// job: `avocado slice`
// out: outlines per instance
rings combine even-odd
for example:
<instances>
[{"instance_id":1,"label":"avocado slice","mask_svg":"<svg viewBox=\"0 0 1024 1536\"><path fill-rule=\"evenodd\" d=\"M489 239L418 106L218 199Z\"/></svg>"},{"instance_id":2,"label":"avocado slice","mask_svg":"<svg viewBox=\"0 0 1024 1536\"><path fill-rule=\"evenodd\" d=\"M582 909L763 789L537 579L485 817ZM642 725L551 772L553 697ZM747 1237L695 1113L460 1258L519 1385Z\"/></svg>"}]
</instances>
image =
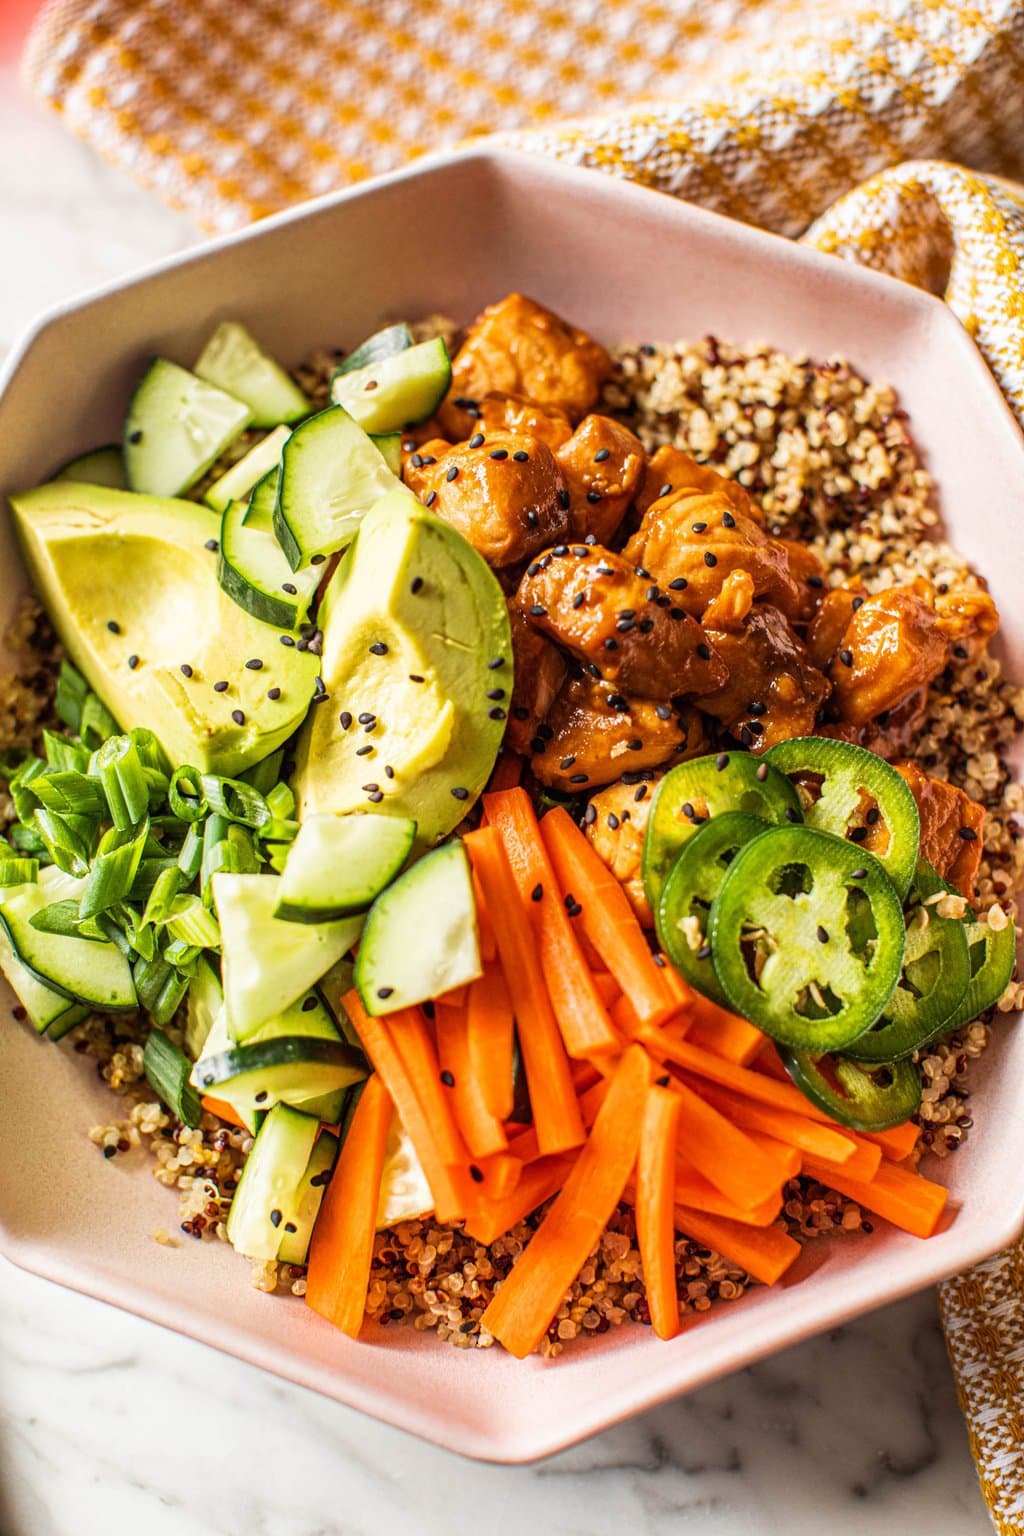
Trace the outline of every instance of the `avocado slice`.
<instances>
[{"instance_id":1,"label":"avocado slice","mask_svg":"<svg viewBox=\"0 0 1024 1536\"><path fill-rule=\"evenodd\" d=\"M514 678L508 613L501 589L486 563L460 534L405 493L390 493L369 511L328 589L320 617L323 633L322 672L331 703L311 713L299 739L295 788L301 815L369 810L412 819L418 824L417 848L421 851L443 839L460 821L484 788L502 741Z\"/></svg>"},{"instance_id":2,"label":"avocado slice","mask_svg":"<svg viewBox=\"0 0 1024 1536\"><path fill-rule=\"evenodd\" d=\"M123 728L147 727L155 733L173 766L187 764L231 777L269 755L298 727L309 707L320 663L313 654L282 643L277 629L252 617L221 590L217 578L218 516L197 503L117 490L73 481L57 481L10 498L25 562L67 652ZM227 681L227 690L215 690L218 681Z\"/></svg>"}]
</instances>

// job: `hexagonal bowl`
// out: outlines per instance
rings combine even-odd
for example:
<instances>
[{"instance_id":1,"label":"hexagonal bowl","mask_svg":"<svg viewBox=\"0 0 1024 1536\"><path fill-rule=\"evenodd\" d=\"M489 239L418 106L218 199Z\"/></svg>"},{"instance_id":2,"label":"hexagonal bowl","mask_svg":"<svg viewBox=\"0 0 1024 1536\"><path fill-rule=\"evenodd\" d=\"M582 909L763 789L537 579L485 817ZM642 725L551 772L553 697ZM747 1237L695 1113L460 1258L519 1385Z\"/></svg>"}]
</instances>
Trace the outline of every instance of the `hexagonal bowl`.
<instances>
[{"instance_id":1,"label":"hexagonal bowl","mask_svg":"<svg viewBox=\"0 0 1024 1536\"><path fill-rule=\"evenodd\" d=\"M525 290L610 343L623 338L671 340L713 333L823 358L845 354L866 375L895 383L939 493L947 532L987 576L1002 613L1004 656L1019 659L1024 638L1024 440L966 332L938 300L898 283L611 178L506 153L472 152L438 159L299 209L169 261L43 317L9 361L0 398L0 494L35 483L73 454L116 436L132 383L155 351L188 361L219 317L239 316L278 357L294 362L321 345L351 345L386 319L442 311L464 320L510 289ZM110 1113L110 1097L75 1055L7 1022L0 1043L0 1248L24 1268L171 1327L464 1454L508 1463L547 1454L647 1407L966 1267L1011 1241L1024 1223L1024 1036L1007 1020L976 1073L975 1133L963 1153L938 1170L952 1189L953 1220L927 1243L878 1224L874 1237L809 1247L785 1283L715 1308L666 1344L635 1325L608 1333L550 1362L517 1362L499 1351L457 1351L409 1328L367 1329L356 1344L296 1302L252 1290L242 1261L222 1245L159 1246L150 1234L169 1221L171 1196L128 1159L104 1164L83 1132ZM6 518L0 530L4 620L24 582Z\"/></svg>"}]
</instances>

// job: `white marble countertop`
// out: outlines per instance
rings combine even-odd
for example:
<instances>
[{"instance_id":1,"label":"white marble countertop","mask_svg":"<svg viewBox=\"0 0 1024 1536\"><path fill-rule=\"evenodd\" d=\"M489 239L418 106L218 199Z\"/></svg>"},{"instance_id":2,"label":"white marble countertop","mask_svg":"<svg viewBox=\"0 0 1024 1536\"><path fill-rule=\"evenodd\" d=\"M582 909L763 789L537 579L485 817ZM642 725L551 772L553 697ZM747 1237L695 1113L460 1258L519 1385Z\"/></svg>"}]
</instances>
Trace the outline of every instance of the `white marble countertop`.
<instances>
[{"instance_id":1,"label":"white marble countertop","mask_svg":"<svg viewBox=\"0 0 1024 1536\"><path fill-rule=\"evenodd\" d=\"M4 1536L82 1536L135 1523L152 1536L397 1536L415 1527L425 1536L456 1536L481 1528L500 1536L531 1530L542 1536L664 1536L685 1529L711 1536L882 1536L915 1524L936 1536L980 1536L991 1529L980 1498L931 1293L903 1302L619 1428L534 1468L508 1469L466 1463L205 1348L22 1273L0 1260L0 1533ZM196 231L99 161L22 97L11 72L0 70L0 356L40 308L193 242Z\"/></svg>"}]
</instances>

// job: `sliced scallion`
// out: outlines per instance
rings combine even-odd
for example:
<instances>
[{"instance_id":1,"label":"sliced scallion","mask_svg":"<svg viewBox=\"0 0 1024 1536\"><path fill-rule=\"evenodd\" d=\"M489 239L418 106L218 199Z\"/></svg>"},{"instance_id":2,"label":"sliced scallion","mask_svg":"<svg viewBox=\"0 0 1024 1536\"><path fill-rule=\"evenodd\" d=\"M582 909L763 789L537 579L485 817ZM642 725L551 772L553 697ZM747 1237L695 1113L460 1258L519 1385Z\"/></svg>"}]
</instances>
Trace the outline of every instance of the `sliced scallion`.
<instances>
[{"instance_id":1,"label":"sliced scallion","mask_svg":"<svg viewBox=\"0 0 1024 1536\"><path fill-rule=\"evenodd\" d=\"M171 906L170 913L166 920L166 927L171 936L200 949L220 947L220 929L215 916L202 902L198 896L177 896Z\"/></svg>"},{"instance_id":2,"label":"sliced scallion","mask_svg":"<svg viewBox=\"0 0 1024 1536\"><path fill-rule=\"evenodd\" d=\"M273 819L286 821L291 819L294 815L296 804L295 797L289 786L281 781L276 783L266 795L266 803Z\"/></svg>"},{"instance_id":3,"label":"sliced scallion","mask_svg":"<svg viewBox=\"0 0 1024 1536\"><path fill-rule=\"evenodd\" d=\"M284 757L284 751L282 747L239 776L241 780L250 785L266 798L279 780Z\"/></svg>"},{"instance_id":4,"label":"sliced scallion","mask_svg":"<svg viewBox=\"0 0 1024 1536\"><path fill-rule=\"evenodd\" d=\"M199 1126L202 1111L199 1096L189 1080L192 1065L184 1054L160 1028L154 1028L150 1033L143 1052L143 1065L146 1077L154 1091L167 1108L184 1124L193 1129Z\"/></svg>"},{"instance_id":5,"label":"sliced scallion","mask_svg":"<svg viewBox=\"0 0 1024 1536\"><path fill-rule=\"evenodd\" d=\"M148 821L144 821L134 828L113 828L102 837L97 855L90 869L81 897L81 916L92 916L124 900L132 888L148 835Z\"/></svg>"},{"instance_id":6,"label":"sliced scallion","mask_svg":"<svg viewBox=\"0 0 1024 1536\"><path fill-rule=\"evenodd\" d=\"M53 863L65 873L78 877L88 875L92 850L70 823L58 814L41 806L32 813L32 826L41 839Z\"/></svg>"},{"instance_id":7,"label":"sliced scallion","mask_svg":"<svg viewBox=\"0 0 1024 1536\"><path fill-rule=\"evenodd\" d=\"M111 736L93 755L93 769L99 780L108 805L110 818L115 828L126 829L136 826L146 817L150 808L149 786L135 742L127 735Z\"/></svg>"},{"instance_id":8,"label":"sliced scallion","mask_svg":"<svg viewBox=\"0 0 1024 1536\"><path fill-rule=\"evenodd\" d=\"M55 694L54 705L58 718L72 731L79 735L83 707L90 692L86 679L65 659L60 665Z\"/></svg>"},{"instance_id":9,"label":"sliced scallion","mask_svg":"<svg viewBox=\"0 0 1024 1536\"><path fill-rule=\"evenodd\" d=\"M258 830L272 818L264 797L257 789L242 781L207 774L202 776L202 788L210 810L232 822Z\"/></svg>"},{"instance_id":10,"label":"sliced scallion","mask_svg":"<svg viewBox=\"0 0 1024 1536\"><path fill-rule=\"evenodd\" d=\"M0 860L0 887L6 888L25 883L33 883L37 881L40 865L37 859L5 854Z\"/></svg>"},{"instance_id":11,"label":"sliced scallion","mask_svg":"<svg viewBox=\"0 0 1024 1536\"><path fill-rule=\"evenodd\" d=\"M169 782L167 796L173 814L186 823L197 823L207 812L208 808L199 771L189 765L182 765L174 771Z\"/></svg>"},{"instance_id":12,"label":"sliced scallion","mask_svg":"<svg viewBox=\"0 0 1024 1536\"><path fill-rule=\"evenodd\" d=\"M101 746L106 739L118 732L118 725L112 714L95 694L89 693L82 706L80 724L78 732L84 744L90 751L94 751Z\"/></svg>"},{"instance_id":13,"label":"sliced scallion","mask_svg":"<svg viewBox=\"0 0 1024 1536\"><path fill-rule=\"evenodd\" d=\"M96 780L77 770L56 770L35 777L32 782L32 792L43 806L63 817L80 816L98 822L106 816L107 807L103 792Z\"/></svg>"}]
</instances>

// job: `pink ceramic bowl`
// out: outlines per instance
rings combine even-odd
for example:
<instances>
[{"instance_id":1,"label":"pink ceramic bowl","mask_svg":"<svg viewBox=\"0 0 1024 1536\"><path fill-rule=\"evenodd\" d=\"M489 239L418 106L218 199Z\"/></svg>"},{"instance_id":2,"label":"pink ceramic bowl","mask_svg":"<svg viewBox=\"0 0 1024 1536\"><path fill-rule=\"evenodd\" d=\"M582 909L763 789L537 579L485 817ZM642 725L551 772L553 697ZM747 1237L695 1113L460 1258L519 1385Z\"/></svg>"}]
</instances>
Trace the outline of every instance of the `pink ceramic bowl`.
<instances>
[{"instance_id":1,"label":"pink ceramic bowl","mask_svg":"<svg viewBox=\"0 0 1024 1536\"><path fill-rule=\"evenodd\" d=\"M845 354L865 373L896 384L940 493L948 532L988 577L1003 617L1003 645L1017 656L1024 640L1024 440L968 336L941 302L905 286L617 180L509 154L473 153L439 160L312 204L168 262L42 319L10 360L0 401L0 494L40 481L71 455L116 436L130 388L152 352L188 359L221 316L239 316L281 358L295 361L323 343L352 345L385 319L442 310L463 319L511 289L523 289L604 339L675 339L713 332L740 341L761 340L821 358ZM1008 1019L976 1074L976 1133L963 1153L940 1170L951 1181L955 1220L926 1243L879 1225L872 1239L811 1246L783 1285L717 1308L666 1345L638 1326L611 1332L552 1363L516 1361L499 1351L458 1352L408 1328L371 1332L367 1342L352 1343L297 1302L253 1291L243 1262L223 1245L158 1246L150 1234L172 1220L171 1196L128 1159L105 1165L83 1131L110 1113L110 1099L80 1059L5 1021L0 1041L0 1244L10 1259L31 1270L219 1347L456 1451L513 1463L550 1453L623 1418L970 1265L1011 1241L1024 1223L1024 1038ZM4 619L23 581L7 523L0 529Z\"/></svg>"}]
</instances>

